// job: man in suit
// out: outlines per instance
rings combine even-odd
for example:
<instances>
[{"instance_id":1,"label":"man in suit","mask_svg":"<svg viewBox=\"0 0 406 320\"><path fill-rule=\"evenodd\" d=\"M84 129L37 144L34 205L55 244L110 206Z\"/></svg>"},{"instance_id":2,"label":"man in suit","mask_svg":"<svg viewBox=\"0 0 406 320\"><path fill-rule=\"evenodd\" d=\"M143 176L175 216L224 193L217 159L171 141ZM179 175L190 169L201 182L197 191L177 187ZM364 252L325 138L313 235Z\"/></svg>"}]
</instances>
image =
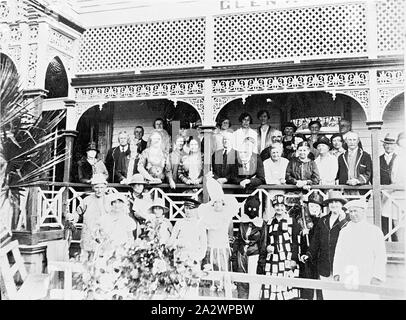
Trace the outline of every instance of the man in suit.
<instances>
[{"instance_id":1,"label":"man in suit","mask_svg":"<svg viewBox=\"0 0 406 320\"><path fill-rule=\"evenodd\" d=\"M347 135L348 132L352 132L351 129L351 122L345 119L341 119L339 122L339 131L343 137L344 141L343 146L343 148L347 150L348 147L345 141L345 139ZM363 149L361 141L359 139L358 146L361 149Z\"/></svg>"},{"instance_id":2,"label":"man in suit","mask_svg":"<svg viewBox=\"0 0 406 320\"><path fill-rule=\"evenodd\" d=\"M359 142L359 138L357 133L351 131L346 134L345 141L348 147L347 151L339 156L338 161L338 170L337 177L339 181L339 184L345 184L353 186L369 184L372 176L372 162L371 157L368 153L364 151L358 146Z\"/></svg>"},{"instance_id":3,"label":"man in suit","mask_svg":"<svg viewBox=\"0 0 406 320\"><path fill-rule=\"evenodd\" d=\"M271 139L271 127L269 124L270 119L270 115L268 111L266 110L260 110L257 114L257 118L260 120L261 124L257 129L258 137L258 154L262 154L260 153L268 146Z\"/></svg>"},{"instance_id":4,"label":"man in suit","mask_svg":"<svg viewBox=\"0 0 406 320\"><path fill-rule=\"evenodd\" d=\"M379 157L380 165L380 181L381 185L387 185L392 184L392 171L394 162L397 156L395 152L396 144L396 137L392 136L389 132L382 141L383 143L383 147L385 152ZM381 220L382 224L382 230L385 236L389 231L389 216L392 214L390 206L387 206L387 199L383 199L382 214ZM391 235L391 241L398 241L396 233ZM392 219L392 229L396 225Z\"/></svg>"},{"instance_id":5,"label":"man in suit","mask_svg":"<svg viewBox=\"0 0 406 320\"><path fill-rule=\"evenodd\" d=\"M231 132L223 132L223 148L214 152L213 157L212 155L213 178L217 180L220 184L229 183L234 183L237 175L237 154L235 150L231 147L233 136Z\"/></svg>"},{"instance_id":6,"label":"man in suit","mask_svg":"<svg viewBox=\"0 0 406 320\"><path fill-rule=\"evenodd\" d=\"M119 133L118 138L119 145L109 150L107 154L105 162L107 169L109 173L109 182L114 183L119 183L126 178L128 165L130 159L131 153L130 144L130 138L128 134L124 131Z\"/></svg>"},{"instance_id":7,"label":"man in suit","mask_svg":"<svg viewBox=\"0 0 406 320\"><path fill-rule=\"evenodd\" d=\"M255 148L253 144L250 140L247 139L243 141L241 149L237 154L237 159L238 173L235 182L245 189L247 192L251 192L257 187L262 184L265 184L265 179L263 162L258 154L253 152L254 148Z\"/></svg>"}]
</instances>

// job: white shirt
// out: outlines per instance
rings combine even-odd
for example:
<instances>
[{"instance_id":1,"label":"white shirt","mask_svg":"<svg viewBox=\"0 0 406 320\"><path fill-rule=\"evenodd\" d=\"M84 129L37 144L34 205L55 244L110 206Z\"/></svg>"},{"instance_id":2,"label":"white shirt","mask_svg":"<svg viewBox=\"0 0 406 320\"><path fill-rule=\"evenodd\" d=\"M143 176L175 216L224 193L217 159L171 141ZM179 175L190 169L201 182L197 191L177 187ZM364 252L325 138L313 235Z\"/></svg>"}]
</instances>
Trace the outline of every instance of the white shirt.
<instances>
[{"instance_id":1,"label":"white shirt","mask_svg":"<svg viewBox=\"0 0 406 320\"><path fill-rule=\"evenodd\" d=\"M281 157L277 162L275 162L270 158L266 159L263 163L264 167L264 171L266 184L281 184L281 180L285 180L286 170L287 167L289 162L286 158Z\"/></svg>"},{"instance_id":2,"label":"white shirt","mask_svg":"<svg viewBox=\"0 0 406 320\"><path fill-rule=\"evenodd\" d=\"M389 154L388 153L384 153L384 158L387 164L389 165L390 161L391 161L394 154L393 152Z\"/></svg>"},{"instance_id":3,"label":"white shirt","mask_svg":"<svg viewBox=\"0 0 406 320\"><path fill-rule=\"evenodd\" d=\"M260 127L261 135L260 148L260 152L261 152L265 149L266 145L266 135L269 128L269 125L262 125L264 126Z\"/></svg>"},{"instance_id":4,"label":"white shirt","mask_svg":"<svg viewBox=\"0 0 406 320\"><path fill-rule=\"evenodd\" d=\"M252 151L257 154L258 148L258 135L256 131L250 128L248 130L246 129L240 128L233 133L234 137L234 141L233 145L235 150L240 151L241 151L243 142L247 137L250 137L254 139L253 147Z\"/></svg>"},{"instance_id":5,"label":"white shirt","mask_svg":"<svg viewBox=\"0 0 406 320\"><path fill-rule=\"evenodd\" d=\"M338 158L333 155L329 153L327 153L324 158L319 155L315 160L315 162L319 171L320 177L320 184L325 185L334 185L335 183L336 177L338 170Z\"/></svg>"},{"instance_id":6,"label":"white shirt","mask_svg":"<svg viewBox=\"0 0 406 320\"><path fill-rule=\"evenodd\" d=\"M384 237L382 231L377 227L364 220L357 223L349 222L345 228L340 231L336 247L333 266L333 275L340 275L340 281L344 282L351 277L359 277L359 284L369 285L372 278L374 277L384 281L386 277L386 253Z\"/></svg>"}]
</instances>

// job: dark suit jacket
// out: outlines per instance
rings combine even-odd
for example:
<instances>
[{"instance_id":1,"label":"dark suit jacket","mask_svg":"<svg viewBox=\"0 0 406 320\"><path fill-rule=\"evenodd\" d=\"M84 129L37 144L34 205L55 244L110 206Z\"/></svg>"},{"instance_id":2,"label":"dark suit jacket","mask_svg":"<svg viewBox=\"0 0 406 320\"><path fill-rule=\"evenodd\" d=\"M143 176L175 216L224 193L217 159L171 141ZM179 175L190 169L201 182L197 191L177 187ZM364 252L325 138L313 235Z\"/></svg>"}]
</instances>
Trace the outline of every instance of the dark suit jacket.
<instances>
[{"instance_id":1,"label":"dark suit jacket","mask_svg":"<svg viewBox=\"0 0 406 320\"><path fill-rule=\"evenodd\" d=\"M226 178L228 183L234 183L236 179L238 173L237 162L237 152L232 148L227 154L227 162L225 165L223 162L223 155L224 149L221 149L214 152L212 156L212 165L213 175L214 179L222 178Z\"/></svg>"},{"instance_id":2,"label":"dark suit jacket","mask_svg":"<svg viewBox=\"0 0 406 320\"><path fill-rule=\"evenodd\" d=\"M349 218L347 217L341 221L337 219L330 230L329 222L331 214L330 212L328 215L321 217L319 221L315 227L314 233L310 241L310 245L307 254L311 260L317 264L319 274L322 276L327 277L331 274L333 270L333 266L335 250L339 235L341 229L345 227L349 222Z\"/></svg>"},{"instance_id":3,"label":"dark suit jacket","mask_svg":"<svg viewBox=\"0 0 406 320\"><path fill-rule=\"evenodd\" d=\"M356 178L363 184L368 184L371 182L372 174L372 161L370 155L366 152L359 148L358 149L356 161ZM337 179L339 180L339 184L347 184L348 178L348 151L345 152L338 157L338 168Z\"/></svg>"},{"instance_id":4,"label":"dark suit jacket","mask_svg":"<svg viewBox=\"0 0 406 320\"><path fill-rule=\"evenodd\" d=\"M120 151L119 145L113 148L108 151L105 162L109 175L109 182L119 183L122 179L126 178L126 174L128 166L129 159L131 154L130 145L127 150L124 154Z\"/></svg>"},{"instance_id":5,"label":"dark suit jacket","mask_svg":"<svg viewBox=\"0 0 406 320\"><path fill-rule=\"evenodd\" d=\"M237 152L237 167L238 171L237 176L234 183L238 184L245 179L249 179L250 183L245 187L249 190L254 188L262 184L265 184L264 168L262 160L258 154L253 153L250 160L250 166L249 170L245 170L241 160Z\"/></svg>"}]
</instances>

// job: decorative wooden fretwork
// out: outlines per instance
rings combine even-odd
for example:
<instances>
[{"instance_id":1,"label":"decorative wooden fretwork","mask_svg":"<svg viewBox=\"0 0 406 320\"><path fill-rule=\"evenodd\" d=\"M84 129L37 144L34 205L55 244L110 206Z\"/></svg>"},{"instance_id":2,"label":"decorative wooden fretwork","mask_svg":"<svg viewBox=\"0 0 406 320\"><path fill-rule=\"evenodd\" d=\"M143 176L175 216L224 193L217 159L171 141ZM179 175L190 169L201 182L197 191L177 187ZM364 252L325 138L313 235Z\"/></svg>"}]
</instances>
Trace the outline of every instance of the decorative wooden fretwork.
<instances>
[{"instance_id":1,"label":"decorative wooden fretwork","mask_svg":"<svg viewBox=\"0 0 406 320\"><path fill-rule=\"evenodd\" d=\"M75 100L98 100L139 99L152 99L176 97L198 96L203 94L203 81L195 81L193 82L182 82L164 83L150 84L128 85L123 85L99 87L77 88L75 90Z\"/></svg>"},{"instance_id":2,"label":"decorative wooden fretwork","mask_svg":"<svg viewBox=\"0 0 406 320\"><path fill-rule=\"evenodd\" d=\"M405 76L404 75L404 70L402 69L399 69L395 70L386 70L378 71L377 74L377 79L378 85L403 85L404 83Z\"/></svg>"},{"instance_id":3,"label":"decorative wooden fretwork","mask_svg":"<svg viewBox=\"0 0 406 320\"><path fill-rule=\"evenodd\" d=\"M324 90L334 88L340 88L363 87L368 86L369 82L368 72L349 72L347 73L311 74L307 75L281 76L257 78L236 79L218 80L213 81L213 93L216 94L250 93L255 92L262 93L273 92L318 90L316 89Z\"/></svg>"},{"instance_id":4,"label":"decorative wooden fretwork","mask_svg":"<svg viewBox=\"0 0 406 320\"><path fill-rule=\"evenodd\" d=\"M68 53L72 51L73 43L73 39L57 31L58 30L51 29L49 35L49 45L50 45L59 50L63 52Z\"/></svg>"},{"instance_id":5,"label":"decorative wooden fretwork","mask_svg":"<svg viewBox=\"0 0 406 320\"><path fill-rule=\"evenodd\" d=\"M188 66L202 65L204 61L205 31L205 18L190 19L165 21L93 28L89 28L85 32L82 39L77 70L80 73L92 72L146 69L153 67Z\"/></svg>"},{"instance_id":6,"label":"decorative wooden fretwork","mask_svg":"<svg viewBox=\"0 0 406 320\"><path fill-rule=\"evenodd\" d=\"M403 53L405 46L405 0L382 0L377 2L376 8L377 10L377 39L378 51L380 54L399 53Z\"/></svg>"}]
</instances>

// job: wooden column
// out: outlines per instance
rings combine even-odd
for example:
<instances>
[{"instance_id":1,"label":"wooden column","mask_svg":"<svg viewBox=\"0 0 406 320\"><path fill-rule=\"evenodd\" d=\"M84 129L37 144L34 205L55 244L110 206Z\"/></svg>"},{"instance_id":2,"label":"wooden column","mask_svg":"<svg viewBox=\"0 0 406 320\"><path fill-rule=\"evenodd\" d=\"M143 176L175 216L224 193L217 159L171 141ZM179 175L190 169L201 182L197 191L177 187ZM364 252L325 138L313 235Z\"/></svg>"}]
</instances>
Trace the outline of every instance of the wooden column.
<instances>
[{"instance_id":1,"label":"wooden column","mask_svg":"<svg viewBox=\"0 0 406 320\"><path fill-rule=\"evenodd\" d=\"M203 166L204 171L204 175L206 175L209 171L213 170L211 168L211 158L212 140L213 130L216 128L213 126L203 126L199 127L201 128L204 134L204 168ZM209 198L209 197L206 186L206 180L204 177L203 182L203 202L208 202Z\"/></svg>"},{"instance_id":2,"label":"wooden column","mask_svg":"<svg viewBox=\"0 0 406 320\"><path fill-rule=\"evenodd\" d=\"M382 127L383 121L366 121L368 128L371 132L372 158L372 175L373 197L374 223L374 224L380 228L381 228L381 213L382 209L381 196L380 169L379 158L379 133Z\"/></svg>"}]
</instances>

